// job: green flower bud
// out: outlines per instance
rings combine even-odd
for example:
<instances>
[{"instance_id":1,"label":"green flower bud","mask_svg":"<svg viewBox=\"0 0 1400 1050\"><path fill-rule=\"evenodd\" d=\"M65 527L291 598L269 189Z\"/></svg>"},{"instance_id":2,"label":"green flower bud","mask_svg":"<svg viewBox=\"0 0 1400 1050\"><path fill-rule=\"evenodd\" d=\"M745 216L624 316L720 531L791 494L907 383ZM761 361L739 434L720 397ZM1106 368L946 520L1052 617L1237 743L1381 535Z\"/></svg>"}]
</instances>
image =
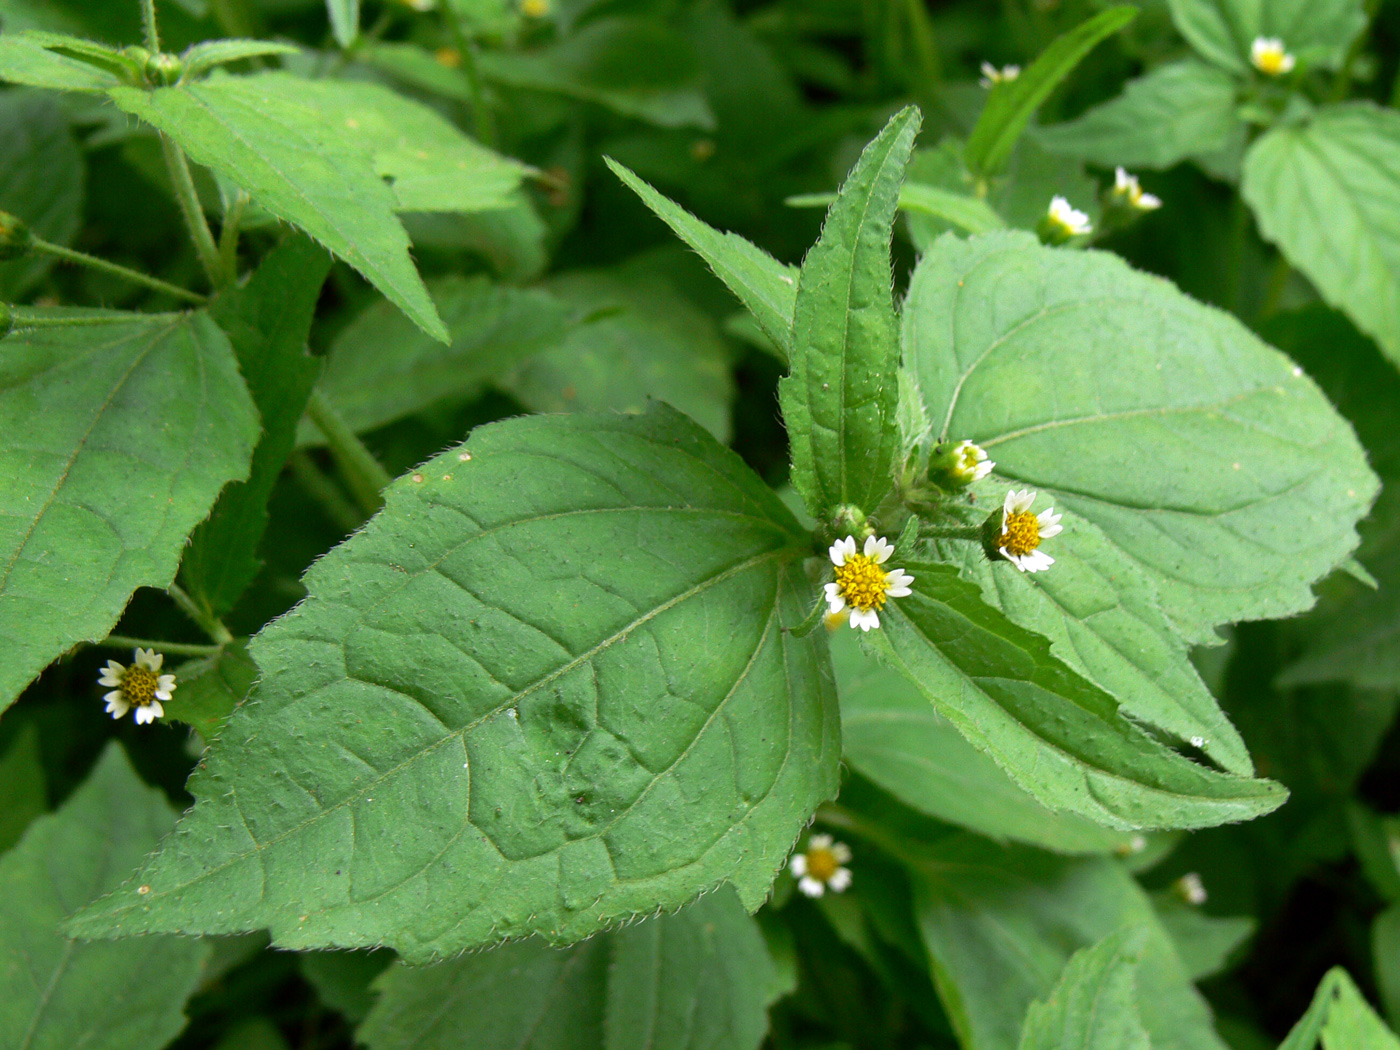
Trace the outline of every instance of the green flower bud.
<instances>
[{"instance_id":1,"label":"green flower bud","mask_svg":"<svg viewBox=\"0 0 1400 1050\"><path fill-rule=\"evenodd\" d=\"M832 518L832 524L833 534L839 537L847 535L855 536L863 539L874 531L868 522L865 514L860 508L853 505L844 505L837 508Z\"/></svg>"},{"instance_id":2,"label":"green flower bud","mask_svg":"<svg viewBox=\"0 0 1400 1050\"><path fill-rule=\"evenodd\" d=\"M148 57L144 65L144 74L148 83L157 86L169 86L178 82L183 72L183 62L177 55L160 53Z\"/></svg>"},{"instance_id":3,"label":"green flower bud","mask_svg":"<svg viewBox=\"0 0 1400 1050\"><path fill-rule=\"evenodd\" d=\"M11 260L24 256L30 251L32 244L32 234L26 224L17 217L7 212L0 212L0 260Z\"/></svg>"},{"instance_id":4,"label":"green flower bud","mask_svg":"<svg viewBox=\"0 0 1400 1050\"><path fill-rule=\"evenodd\" d=\"M955 443L945 442L935 447L930 458L929 476L945 487L957 489L963 488L987 476L995 465L981 447L969 441L964 440Z\"/></svg>"}]
</instances>

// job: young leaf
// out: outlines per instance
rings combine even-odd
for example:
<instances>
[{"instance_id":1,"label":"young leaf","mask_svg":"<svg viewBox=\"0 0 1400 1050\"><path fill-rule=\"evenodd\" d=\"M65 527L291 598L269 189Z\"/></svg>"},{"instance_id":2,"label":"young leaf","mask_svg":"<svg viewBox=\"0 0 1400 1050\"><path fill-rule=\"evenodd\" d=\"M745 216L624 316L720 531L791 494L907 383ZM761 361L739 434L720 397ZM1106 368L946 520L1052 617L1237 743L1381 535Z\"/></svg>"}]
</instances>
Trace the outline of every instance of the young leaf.
<instances>
[{"instance_id":1,"label":"young leaf","mask_svg":"<svg viewBox=\"0 0 1400 1050\"><path fill-rule=\"evenodd\" d=\"M1276 127L1256 143L1246 155L1241 193L1252 209L1264 237L1276 244L1288 260L1312 281L1328 302L1347 313L1362 331L1373 337L1393 362L1400 366L1400 222L1400 113L1363 101L1321 108L1307 125Z\"/></svg>"},{"instance_id":2,"label":"young leaf","mask_svg":"<svg viewBox=\"0 0 1400 1050\"><path fill-rule=\"evenodd\" d=\"M990 758L970 744L903 675L862 653L850 630L833 637L831 647L842 711L843 759L850 767L916 810L999 841L1012 840L1067 854L1107 852L1128 843L1129 835L1110 830L1074 813L1047 809L1014 783Z\"/></svg>"},{"instance_id":3,"label":"young leaf","mask_svg":"<svg viewBox=\"0 0 1400 1050\"><path fill-rule=\"evenodd\" d=\"M196 528L182 564L182 576L192 597L215 616L222 616L237 600L258 572L257 548L267 524L267 500L293 446L296 430L321 364L307 354L307 338L321 286L330 267L330 255L309 241L297 236L270 252L245 286L229 291L209 307L211 315L227 334L262 421L262 436L254 452L248 482L233 484L222 493L209 519Z\"/></svg>"},{"instance_id":4,"label":"young leaf","mask_svg":"<svg viewBox=\"0 0 1400 1050\"><path fill-rule=\"evenodd\" d=\"M1366 18L1363 0L1269 0L1263 3L1252 0L1167 0L1177 28L1202 58L1237 74L1252 74L1251 44L1258 37L1279 38L1301 63L1338 67L1353 39L1365 28Z\"/></svg>"},{"instance_id":5,"label":"young leaf","mask_svg":"<svg viewBox=\"0 0 1400 1050\"><path fill-rule=\"evenodd\" d=\"M1128 83L1120 96L1093 108L1071 121L1035 130L1035 139L1048 149L1107 167L1166 169L1185 159L1214 156L1227 148L1244 127L1236 114L1238 85L1231 75L1200 61L1189 59L1160 66Z\"/></svg>"},{"instance_id":6,"label":"young leaf","mask_svg":"<svg viewBox=\"0 0 1400 1050\"><path fill-rule=\"evenodd\" d=\"M27 31L0 35L0 80L46 89L97 92L119 85L123 82L110 71L49 50L46 46L53 34Z\"/></svg>"},{"instance_id":7,"label":"young leaf","mask_svg":"<svg viewBox=\"0 0 1400 1050\"><path fill-rule=\"evenodd\" d=\"M904 172L922 117L910 106L895 115L859 158L827 215L820 238L805 259L798 282L789 375L780 383L779 398L791 445L793 482L813 517L823 519L839 506L852 505L872 513L891 486L891 470L899 447L897 420L898 323L893 309L890 242Z\"/></svg>"},{"instance_id":8,"label":"young leaf","mask_svg":"<svg viewBox=\"0 0 1400 1050\"><path fill-rule=\"evenodd\" d=\"M1072 955L1050 995L1029 1005L1019 1043L1019 1050L1150 1050L1150 1039L1138 1016L1135 983L1138 955L1148 935L1145 929L1127 927Z\"/></svg>"},{"instance_id":9,"label":"young leaf","mask_svg":"<svg viewBox=\"0 0 1400 1050\"><path fill-rule=\"evenodd\" d=\"M218 736L234 708L246 698L258 677L258 669L248 652L246 641L238 640L223 647L214 656L186 662L177 669L177 690L172 701L166 703L166 718L191 725L208 743Z\"/></svg>"},{"instance_id":10,"label":"young leaf","mask_svg":"<svg viewBox=\"0 0 1400 1050\"><path fill-rule=\"evenodd\" d=\"M287 43L249 39L219 39L197 43L186 49L181 56L184 68L183 76L187 79L196 78L221 65L251 58L299 54L300 48Z\"/></svg>"},{"instance_id":11,"label":"young leaf","mask_svg":"<svg viewBox=\"0 0 1400 1050\"><path fill-rule=\"evenodd\" d=\"M333 34L338 45L342 48L349 48L356 40L359 34L360 0L325 0Z\"/></svg>"},{"instance_id":12,"label":"young leaf","mask_svg":"<svg viewBox=\"0 0 1400 1050\"><path fill-rule=\"evenodd\" d=\"M36 819L15 848L0 859L0 1046L49 1050L81 1046L98 1050L160 1050L184 1027L183 1006L199 980L209 949L205 942L187 938L155 937L120 943L79 944L61 934L59 925L82 905L114 887L174 824L175 814L162 793L141 783L117 744L110 744L86 781L57 813Z\"/></svg>"},{"instance_id":13,"label":"young leaf","mask_svg":"<svg viewBox=\"0 0 1400 1050\"><path fill-rule=\"evenodd\" d=\"M1314 1050L1321 1040L1322 1050L1395 1050L1400 1047L1400 1040L1388 1030L1361 994L1347 972L1340 967L1333 967L1323 978L1308 1010L1280 1045L1279 1050Z\"/></svg>"},{"instance_id":14,"label":"young leaf","mask_svg":"<svg viewBox=\"0 0 1400 1050\"><path fill-rule=\"evenodd\" d=\"M1201 827L1248 819L1274 810L1287 798L1287 792L1277 783L1214 772L1167 749L1120 714L1115 700L1052 656L1046 640L1018 626L980 598L976 586L961 579L954 567L935 564L910 564L914 593L881 610L882 631L872 636L881 655L913 682L935 708L976 746L992 756L1020 787L1051 809L1069 810L1108 826L1126 829Z\"/></svg>"},{"instance_id":15,"label":"young leaf","mask_svg":"<svg viewBox=\"0 0 1400 1050\"><path fill-rule=\"evenodd\" d=\"M137 586L165 587L172 581L189 532L205 517L225 482L246 479L259 421L226 336L203 312L185 315L107 315L112 323L42 329L8 336L0 353L0 432L17 437L0 455L0 565L0 710L46 666L78 642L103 638L111 630Z\"/></svg>"},{"instance_id":16,"label":"young leaf","mask_svg":"<svg viewBox=\"0 0 1400 1050\"><path fill-rule=\"evenodd\" d=\"M1238 769L1243 758L1194 673L1182 667L1181 641L1211 643L1217 623L1295 613L1314 602L1310 585L1348 555L1357 543L1355 523L1369 507L1378 486L1351 429L1298 368L1225 314L1193 302L1159 279L1136 273L1109 254L1044 249L1025 234L994 234L967 243L943 237L916 270L904 315L905 362L916 374L938 437L973 440L987 450L1006 484L1040 490L1040 501L1066 511L1066 527L1047 552L1074 562L1033 577L965 555L1004 595L997 602L1016 622L1055 638L1055 653L1114 693L1131 712L1141 711L1179 733L1193 720L1216 719L1217 730L1201 732L1207 752ZM1076 655L1074 638L1101 636L1093 654ZM1144 688L1143 677L1159 679L1160 687ZM1157 635L1145 648L1133 638Z\"/></svg>"},{"instance_id":17,"label":"young leaf","mask_svg":"<svg viewBox=\"0 0 1400 1050\"><path fill-rule=\"evenodd\" d=\"M979 234L1005 228L1006 224L1000 215L981 198L953 193L938 187L907 182L900 191L900 209L943 220L968 233Z\"/></svg>"},{"instance_id":18,"label":"young leaf","mask_svg":"<svg viewBox=\"0 0 1400 1050\"><path fill-rule=\"evenodd\" d=\"M1014 79L995 85L989 94L986 105L966 143L963 155L969 170L982 177L996 174L1004 167L1032 115L1056 87L1096 45L1131 22L1138 12L1134 7L1123 5L1103 11L1054 40L1030 66Z\"/></svg>"},{"instance_id":19,"label":"young leaf","mask_svg":"<svg viewBox=\"0 0 1400 1050\"><path fill-rule=\"evenodd\" d=\"M679 237L702 257L714 272L744 304L786 360L791 356L793 315L795 307L797 270L780 262L735 233L722 233L705 224L659 193L628 169L609 158L604 158L609 167Z\"/></svg>"},{"instance_id":20,"label":"young leaf","mask_svg":"<svg viewBox=\"0 0 1400 1050\"><path fill-rule=\"evenodd\" d=\"M461 1032L470 1030L474 1050L504 1050L527 1046L536 1050L641 1050L644 1046L677 1050L756 1050L767 1030L766 1006L777 996L777 973L757 926L730 891L722 889L671 915L661 915L560 951L532 939L427 967L394 966L377 984L381 997L356 1036L370 1050L452 1050L461 1045Z\"/></svg>"},{"instance_id":21,"label":"young leaf","mask_svg":"<svg viewBox=\"0 0 1400 1050\"><path fill-rule=\"evenodd\" d=\"M799 564L809 545L786 510L738 458L676 412L660 406L646 415L526 417L491 425L386 490L387 506L371 523L307 572L308 599L254 639L253 655L264 674L252 702L237 708L190 785L196 807L138 878L75 922L82 937L164 930L227 932L267 927L283 947L390 945L414 962L535 932L562 943L658 908L673 908L728 880L749 908L757 907L803 823L836 786L838 732L825 652L783 631L804 619L813 597Z\"/></svg>"}]
</instances>

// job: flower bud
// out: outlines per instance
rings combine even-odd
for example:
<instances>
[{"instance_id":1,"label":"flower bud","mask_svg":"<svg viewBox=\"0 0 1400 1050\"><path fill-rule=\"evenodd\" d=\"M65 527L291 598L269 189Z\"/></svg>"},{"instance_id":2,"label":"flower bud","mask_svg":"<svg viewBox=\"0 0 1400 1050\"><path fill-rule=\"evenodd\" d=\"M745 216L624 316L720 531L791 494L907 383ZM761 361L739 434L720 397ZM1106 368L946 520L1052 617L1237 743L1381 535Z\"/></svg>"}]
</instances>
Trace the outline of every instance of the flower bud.
<instances>
[{"instance_id":1,"label":"flower bud","mask_svg":"<svg viewBox=\"0 0 1400 1050\"><path fill-rule=\"evenodd\" d=\"M930 477L945 487L957 489L963 488L987 476L995 465L981 447L970 441L965 440L954 443L942 442L933 449L929 464Z\"/></svg>"},{"instance_id":2,"label":"flower bud","mask_svg":"<svg viewBox=\"0 0 1400 1050\"><path fill-rule=\"evenodd\" d=\"M859 507L852 505L843 505L837 508L832 518L832 526L834 534L838 536L845 535L859 536L862 540L867 536L873 534L873 529L868 523L866 516Z\"/></svg>"},{"instance_id":3,"label":"flower bud","mask_svg":"<svg viewBox=\"0 0 1400 1050\"><path fill-rule=\"evenodd\" d=\"M155 86L170 86L178 82L183 72L183 63L179 56L165 53L158 53L148 57L144 65L144 75L147 82Z\"/></svg>"},{"instance_id":4,"label":"flower bud","mask_svg":"<svg viewBox=\"0 0 1400 1050\"><path fill-rule=\"evenodd\" d=\"M32 244L32 234L26 224L17 217L7 212L0 211L0 260L6 261L22 257L30 251Z\"/></svg>"}]
</instances>

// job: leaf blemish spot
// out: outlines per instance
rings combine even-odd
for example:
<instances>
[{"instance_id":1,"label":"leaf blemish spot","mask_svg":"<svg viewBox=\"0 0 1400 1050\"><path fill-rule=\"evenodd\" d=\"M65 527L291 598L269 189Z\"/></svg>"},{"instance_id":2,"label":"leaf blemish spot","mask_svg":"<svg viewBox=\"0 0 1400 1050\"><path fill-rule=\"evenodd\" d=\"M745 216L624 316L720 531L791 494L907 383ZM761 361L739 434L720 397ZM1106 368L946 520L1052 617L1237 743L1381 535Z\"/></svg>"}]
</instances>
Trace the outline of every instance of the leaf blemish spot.
<instances>
[{"instance_id":1,"label":"leaf blemish spot","mask_svg":"<svg viewBox=\"0 0 1400 1050\"><path fill-rule=\"evenodd\" d=\"M415 473L412 477L412 482L420 484L424 481L423 475L419 473Z\"/></svg>"},{"instance_id":2,"label":"leaf blemish spot","mask_svg":"<svg viewBox=\"0 0 1400 1050\"><path fill-rule=\"evenodd\" d=\"M471 460L472 456L470 452L464 451L459 453L458 458L459 462L467 462Z\"/></svg>"},{"instance_id":3,"label":"leaf blemish spot","mask_svg":"<svg viewBox=\"0 0 1400 1050\"><path fill-rule=\"evenodd\" d=\"M143 895L149 894L152 888L148 885L143 885L137 888L138 894Z\"/></svg>"}]
</instances>

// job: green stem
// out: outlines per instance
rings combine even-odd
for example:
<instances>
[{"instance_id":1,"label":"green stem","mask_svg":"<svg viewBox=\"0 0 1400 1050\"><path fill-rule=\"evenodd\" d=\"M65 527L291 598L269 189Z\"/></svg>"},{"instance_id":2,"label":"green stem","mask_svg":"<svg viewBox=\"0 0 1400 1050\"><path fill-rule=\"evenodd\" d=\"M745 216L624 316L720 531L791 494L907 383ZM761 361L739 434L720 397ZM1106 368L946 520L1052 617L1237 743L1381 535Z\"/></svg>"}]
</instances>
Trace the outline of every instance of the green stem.
<instances>
[{"instance_id":1,"label":"green stem","mask_svg":"<svg viewBox=\"0 0 1400 1050\"><path fill-rule=\"evenodd\" d=\"M141 0L141 6L145 45L148 51L154 56L160 53L160 43L155 10L155 0Z\"/></svg>"},{"instance_id":2,"label":"green stem","mask_svg":"<svg viewBox=\"0 0 1400 1050\"><path fill-rule=\"evenodd\" d=\"M358 501L367 514L375 514L383 504L382 490L390 484L392 478L345 421L321 391L313 390L307 406L307 414L325 437L332 453L346 475L347 480Z\"/></svg>"},{"instance_id":3,"label":"green stem","mask_svg":"<svg viewBox=\"0 0 1400 1050\"><path fill-rule=\"evenodd\" d=\"M240 191L233 203L227 210L221 227L218 248L223 272L237 278L237 254L241 220L249 202L247 194Z\"/></svg>"},{"instance_id":4,"label":"green stem","mask_svg":"<svg viewBox=\"0 0 1400 1050\"><path fill-rule=\"evenodd\" d=\"M206 301L206 297L147 274L89 254L48 242L36 236L30 242L35 251L50 255L65 262L84 266L111 274L192 303L201 304Z\"/></svg>"},{"instance_id":5,"label":"green stem","mask_svg":"<svg viewBox=\"0 0 1400 1050\"><path fill-rule=\"evenodd\" d=\"M932 27L924 0L905 0L906 16L918 70L917 81L913 93L920 101L927 114L937 103L937 85L939 81L941 64Z\"/></svg>"},{"instance_id":6,"label":"green stem","mask_svg":"<svg viewBox=\"0 0 1400 1050\"><path fill-rule=\"evenodd\" d=\"M162 133L160 138L165 159L178 204L193 239L200 261L214 288L222 288L228 279L218 249L200 203L185 155L175 143Z\"/></svg>"},{"instance_id":7,"label":"green stem","mask_svg":"<svg viewBox=\"0 0 1400 1050\"><path fill-rule=\"evenodd\" d=\"M364 516L346 499L341 490L316 464L305 451L297 451L290 457L289 464L296 479L319 504L331 519L348 535L364 523Z\"/></svg>"},{"instance_id":8,"label":"green stem","mask_svg":"<svg viewBox=\"0 0 1400 1050\"><path fill-rule=\"evenodd\" d=\"M215 655L222 651L224 646L173 642L169 641L145 639L113 634L99 642L91 643L98 647L118 649L134 649L139 648L152 649L162 654L193 656L206 656Z\"/></svg>"},{"instance_id":9,"label":"green stem","mask_svg":"<svg viewBox=\"0 0 1400 1050\"><path fill-rule=\"evenodd\" d=\"M919 537L925 539L955 539L973 541L980 541L982 534L981 526L971 526L959 527L926 525L919 529Z\"/></svg>"},{"instance_id":10,"label":"green stem","mask_svg":"<svg viewBox=\"0 0 1400 1050\"><path fill-rule=\"evenodd\" d=\"M56 316L32 313L26 310L15 308L12 314L13 331L66 327L98 326L131 322L132 315L128 313L91 316ZM148 313L139 315L145 319L166 317L173 318L183 316L175 312L167 313Z\"/></svg>"},{"instance_id":11,"label":"green stem","mask_svg":"<svg viewBox=\"0 0 1400 1050\"><path fill-rule=\"evenodd\" d=\"M1261 320L1277 312L1291 273L1291 266L1283 255L1279 253L1273 264L1257 318Z\"/></svg>"},{"instance_id":12,"label":"green stem","mask_svg":"<svg viewBox=\"0 0 1400 1050\"><path fill-rule=\"evenodd\" d=\"M463 76L470 96L477 138L485 145L494 149L498 144L494 118L485 94L482 80L477 62L474 42L468 39L462 28L460 20L450 4L439 5L453 46L459 54Z\"/></svg>"},{"instance_id":13,"label":"green stem","mask_svg":"<svg viewBox=\"0 0 1400 1050\"><path fill-rule=\"evenodd\" d=\"M222 645L234 642L234 636L219 619L200 607L191 596L176 584L172 582L167 588L167 593L180 608L216 642Z\"/></svg>"}]
</instances>

